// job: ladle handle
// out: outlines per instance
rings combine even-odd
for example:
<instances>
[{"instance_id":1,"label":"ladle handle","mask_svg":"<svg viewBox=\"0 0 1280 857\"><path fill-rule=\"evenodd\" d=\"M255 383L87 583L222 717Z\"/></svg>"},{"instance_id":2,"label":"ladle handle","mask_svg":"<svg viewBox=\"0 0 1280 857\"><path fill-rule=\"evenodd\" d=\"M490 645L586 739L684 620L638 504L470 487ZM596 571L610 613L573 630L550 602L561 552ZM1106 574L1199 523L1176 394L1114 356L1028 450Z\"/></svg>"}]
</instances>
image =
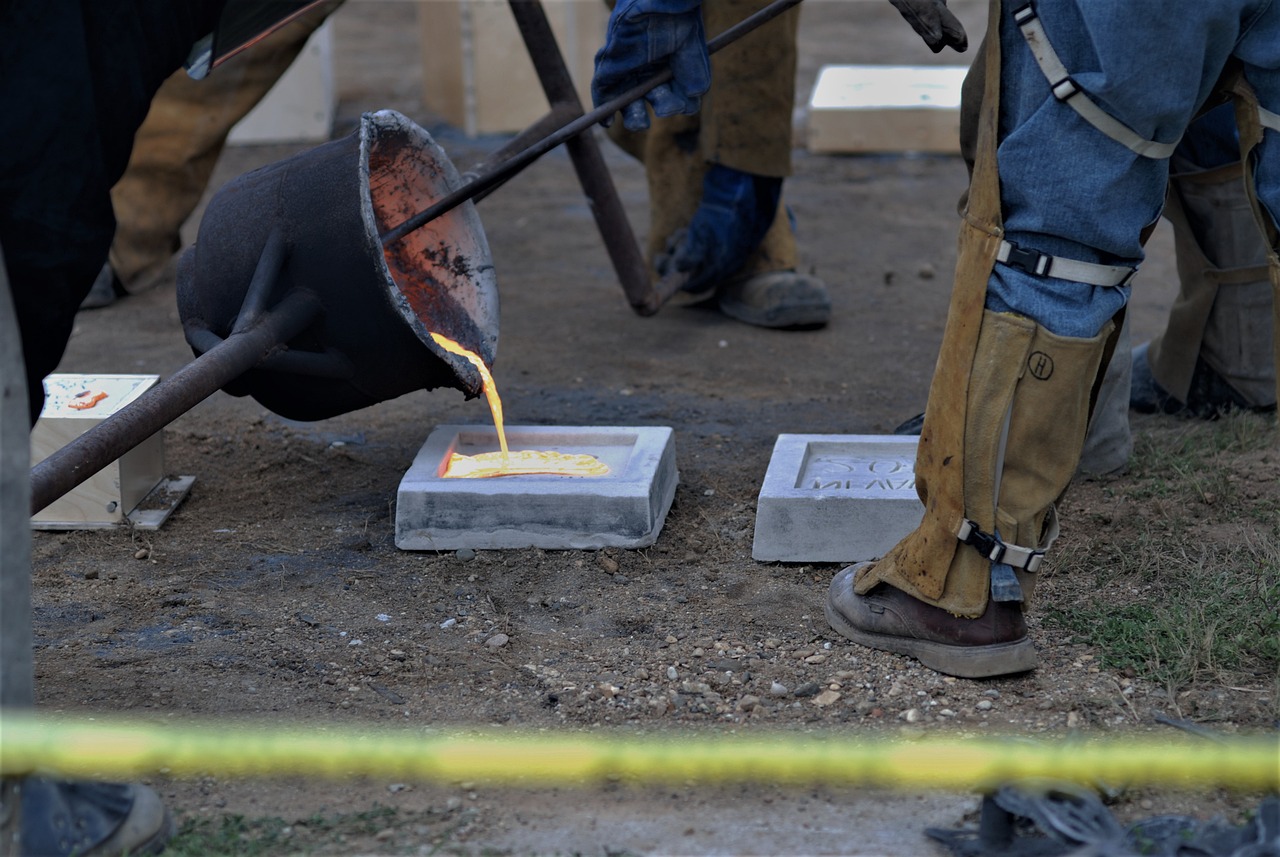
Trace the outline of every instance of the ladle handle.
<instances>
[{"instance_id":1,"label":"ladle handle","mask_svg":"<svg viewBox=\"0 0 1280 857\"><path fill-rule=\"evenodd\" d=\"M380 235L383 246L400 240L410 233L526 167L535 160L570 139L611 116L655 87L672 79L672 72L667 69L625 93L579 116L535 143L447 194L435 203ZM714 53L799 4L803 0L774 0L770 4L708 41L708 53Z\"/></svg>"}]
</instances>

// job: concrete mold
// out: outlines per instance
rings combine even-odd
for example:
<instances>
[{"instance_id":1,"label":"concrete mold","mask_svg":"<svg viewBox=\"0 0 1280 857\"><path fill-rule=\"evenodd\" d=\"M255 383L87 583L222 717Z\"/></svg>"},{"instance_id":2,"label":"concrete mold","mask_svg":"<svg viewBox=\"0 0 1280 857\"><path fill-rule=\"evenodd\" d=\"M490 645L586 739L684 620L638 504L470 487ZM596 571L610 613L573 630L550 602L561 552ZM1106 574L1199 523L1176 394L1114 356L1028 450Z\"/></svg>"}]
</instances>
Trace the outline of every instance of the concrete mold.
<instances>
[{"instance_id":1,"label":"concrete mold","mask_svg":"<svg viewBox=\"0 0 1280 857\"><path fill-rule=\"evenodd\" d=\"M755 560L801 562L854 562L879 558L919 524L924 510L915 491L914 464L918 438L892 435L814 435L779 434L758 499L752 555Z\"/></svg>"},{"instance_id":2,"label":"concrete mold","mask_svg":"<svg viewBox=\"0 0 1280 857\"><path fill-rule=\"evenodd\" d=\"M507 426L508 448L593 454L610 466L610 473L602 477L515 476L482 479L441 478L441 474L452 452L471 455L498 450L497 433L491 426L440 425L430 434L400 484L397 496L396 545L405 550L501 549L535 547L553 549L639 548L655 543L672 502L678 481L673 433L669 427L603 427Z\"/></svg>"}]
</instances>

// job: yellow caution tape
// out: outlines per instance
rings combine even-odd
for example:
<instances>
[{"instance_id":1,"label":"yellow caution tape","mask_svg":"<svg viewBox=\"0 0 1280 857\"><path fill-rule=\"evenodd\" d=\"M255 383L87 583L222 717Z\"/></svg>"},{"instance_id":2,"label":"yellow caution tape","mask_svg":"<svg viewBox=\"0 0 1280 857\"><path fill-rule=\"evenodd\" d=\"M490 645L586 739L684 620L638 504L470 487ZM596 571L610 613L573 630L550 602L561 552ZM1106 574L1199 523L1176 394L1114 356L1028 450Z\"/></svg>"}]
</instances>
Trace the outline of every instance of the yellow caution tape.
<instances>
[{"instance_id":1,"label":"yellow caution tape","mask_svg":"<svg viewBox=\"0 0 1280 857\"><path fill-rule=\"evenodd\" d=\"M1131 737L1051 742L1012 737L1001 740L924 737L912 740L798 736L781 732L745 736L681 732L662 737L639 737L618 733L586 734L497 730L461 733L340 727L276 728L233 721L172 724L36 717L26 712L0 712L0 775L23 774L38 770L70 777L124 778L160 773L176 776L263 777L292 775L335 778L368 776L448 782L471 781L510 785L587 784L602 780L861 784L909 788L980 789L1024 778L1187 787L1220 785L1245 790L1280 790L1280 739L1274 734L1225 738L1222 742L1200 738L1155 740Z\"/></svg>"}]
</instances>

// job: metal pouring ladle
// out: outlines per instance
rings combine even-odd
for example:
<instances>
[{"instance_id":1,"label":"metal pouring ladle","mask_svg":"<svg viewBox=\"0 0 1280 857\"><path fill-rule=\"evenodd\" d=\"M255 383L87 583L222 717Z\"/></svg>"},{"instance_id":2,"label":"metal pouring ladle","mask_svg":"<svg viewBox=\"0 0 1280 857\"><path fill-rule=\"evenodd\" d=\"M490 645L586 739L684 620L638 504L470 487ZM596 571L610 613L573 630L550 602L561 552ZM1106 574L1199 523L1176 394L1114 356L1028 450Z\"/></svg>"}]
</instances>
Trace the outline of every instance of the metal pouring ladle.
<instances>
[{"instance_id":1,"label":"metal pouring ladle","mask_svg":"<svg viewBox=\"0 0 1280 857\"><path fill-rule=\"evenodd\" d=\"M268 239L232 330L189 363L134 401L31 468L31 513L39 512L214 393L274 359L280 361L279 349L309 327L324 311L316 297L303 290L288 291L268 310L267 303L283 250ZM502 162L486 168L431 205L377 236L383 248L400 240L467 201L482 198L538 158L599 123L659 85L673 79L669 69L612 100L577 117ZM714 53L799 4L802 0L776 0L709 41L708 51ZM660 281L636 310L651 316L684 285L685 275L674 275Z\"/></svg>"}]
</instances>

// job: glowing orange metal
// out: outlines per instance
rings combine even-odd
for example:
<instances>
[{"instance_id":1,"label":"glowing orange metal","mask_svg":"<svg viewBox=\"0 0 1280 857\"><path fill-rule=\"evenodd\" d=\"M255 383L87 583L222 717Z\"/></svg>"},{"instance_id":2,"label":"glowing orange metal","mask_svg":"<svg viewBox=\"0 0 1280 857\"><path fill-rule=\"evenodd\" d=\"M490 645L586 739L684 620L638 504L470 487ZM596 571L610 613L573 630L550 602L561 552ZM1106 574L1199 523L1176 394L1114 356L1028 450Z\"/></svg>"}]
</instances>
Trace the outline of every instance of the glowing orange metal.
<instances>
[{"instance_id":1,"label":"glowing orange metal","mask_svg":"<svg viewBox=\"0 0 1280 857\"><path fill-rule=\"evenodd\" d=\"M490 371L479 356L456 342L436 333L431 333L432 340L449 352L463 357L473 364L481 374L484 391L493 417L501 451L468 456L456 452L452 454L442 476L448 478L487 478L503 476L526 475L601 476L609 474L609 466L592 455L530 450L510 451L506 440L502 404Z\"/></svg>"}]
</instances>

